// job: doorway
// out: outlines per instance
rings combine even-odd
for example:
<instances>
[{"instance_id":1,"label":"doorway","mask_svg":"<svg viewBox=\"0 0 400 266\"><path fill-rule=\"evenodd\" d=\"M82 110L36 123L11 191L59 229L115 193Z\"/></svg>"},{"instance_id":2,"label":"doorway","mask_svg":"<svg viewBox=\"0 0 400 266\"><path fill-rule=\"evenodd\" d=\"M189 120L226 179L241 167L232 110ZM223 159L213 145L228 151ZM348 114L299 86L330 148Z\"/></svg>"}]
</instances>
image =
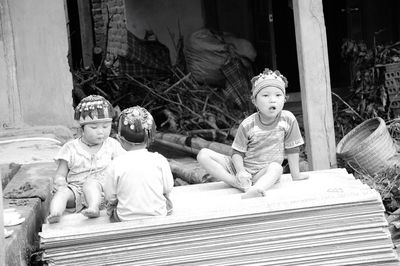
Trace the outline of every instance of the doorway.
<instances>
[{"instance_id":1,"label":"doorway","mask_svg":"<svg viewBox=\"0 0 400 266\"><path fill-rule=\"evenodd\" d=\"M282 74L288 78L289 84L288 92L296 92L300 91L298 66L294 25L293 11L291 5L291 1L269 0L230 0L204 0L205 18L205 24L207 28L213 29L219 31L229 32L240 38L244 38L250 41L257 52L257 57L254 66L254 73L258 73L262 72L264 68L276 69L280 70Z\"/></svg>"}]
</instances>

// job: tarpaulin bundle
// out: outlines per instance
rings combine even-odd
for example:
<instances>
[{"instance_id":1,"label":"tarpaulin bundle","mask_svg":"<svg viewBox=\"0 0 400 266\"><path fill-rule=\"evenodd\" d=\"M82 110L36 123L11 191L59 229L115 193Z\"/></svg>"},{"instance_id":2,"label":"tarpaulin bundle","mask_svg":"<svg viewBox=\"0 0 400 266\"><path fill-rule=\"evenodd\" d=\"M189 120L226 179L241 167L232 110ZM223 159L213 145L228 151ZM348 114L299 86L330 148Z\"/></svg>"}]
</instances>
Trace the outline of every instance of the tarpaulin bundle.
<instances>
[{"instance_id":1,"label":"tarpaulin bundle","mask_svg":"<svg viewBox=\"0 0 400 266\"><path fill-rule=\"evenodd\" d=\"M251 87L250 80L253 74L251 65L254 61L256 56L256 52L251 43L244 39L238 38L229 33L223 32L219 33L208 29L202 29L192 33L188 38L184 51L188 69L199 83L203 83L214 86L224 87L223 94L239 106L245 106L244 110L250 102L250 95Z\"/></svg>"},{"instance_id":2,"label":"tarpaulin bundle","mask_svg":"<svg viewBox=\"0 0 400 266\"><path fill-rule=\"evenodd\" d=\"M126 56L119 56L120 70L121 73L125 73L135 77L148 78L154 78L159 79L159 78L171 75L171 62L168 48L157 40L141 40L132 33L128 31Z\"/></svg>"}]
</instances>

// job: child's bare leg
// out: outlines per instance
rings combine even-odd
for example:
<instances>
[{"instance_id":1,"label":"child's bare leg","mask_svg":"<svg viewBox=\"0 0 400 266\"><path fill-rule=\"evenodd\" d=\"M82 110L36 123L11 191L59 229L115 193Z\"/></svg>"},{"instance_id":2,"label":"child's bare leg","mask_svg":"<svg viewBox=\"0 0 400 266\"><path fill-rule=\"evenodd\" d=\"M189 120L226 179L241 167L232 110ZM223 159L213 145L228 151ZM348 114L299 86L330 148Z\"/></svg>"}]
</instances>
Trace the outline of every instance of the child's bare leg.
<instances>
[{"instance_id":1,"label":"child's bare leg","mask_svg":"<svg viewBox=\"0 0 400 266\"><path fill-rule=\"evenodd\" d=\"M48 222L51 223L55 223L59 222L60 218L62 215L67 206L70 207L74 207L75 205L75 197L73 193L67 186L62 186L64 187L59 187L55 194L54 195L52 200L50 204L50 213L47 218Z\"/></svg>"},{"instance_id":2,"label":"child's bare leg","mask_svg":"<svg viewBox=\"0 0 400 266\"><path fill-rule=\"evenodd\" d=\"M262 170L254 176L254 179L257 180L256 184L254 185L245 193L242 196L243 199L247 198L260 197L264 195L265 191L275 184L278 181L282 174L283 170L282 166L277 163L273 162L268 167L268 168Z\"/></svg>"},{"instance_id":3,"label":"child's bare leg","mask_svg":"<svg viewBox=\"0 0 400 266\"><path fill-rule=\"evenodd\" d=\"M227 164L226 163L226 159L224 155L218 153L206 148L200 150L197 156L197 159L200 164L209 174L217 179L217 180L222 181L234 187L238 188L238 183L237 185L236 177L228 172L223 165Z\"/></svg>"},{"instance_id":4,"label":"child's bare leg","mask_svg":"<svg viewBox=\"0 0 400 266\"><path fill-rule=\"evenodd\" d=\"M101 202L101 193L102 189L100 184L97 181L88 179L85 183L83 187L83 191L86 201L88 205L87 209L83 210L82 213L86 216L90 218L95 218L100 216L100 212L99 210Z\"/></svg>"}]
</instances>

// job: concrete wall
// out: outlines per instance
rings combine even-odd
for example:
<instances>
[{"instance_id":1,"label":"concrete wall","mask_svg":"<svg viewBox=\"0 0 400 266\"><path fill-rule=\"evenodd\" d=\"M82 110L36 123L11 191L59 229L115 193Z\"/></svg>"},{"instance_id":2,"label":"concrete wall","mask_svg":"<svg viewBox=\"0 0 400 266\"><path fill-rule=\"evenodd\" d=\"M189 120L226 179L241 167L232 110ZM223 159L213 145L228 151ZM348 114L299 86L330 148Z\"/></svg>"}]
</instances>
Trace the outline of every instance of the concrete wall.
<instances>
[{"instance_id":1,"label":"concrete wall","mask_svg":"<svg viewBox=\"0 0 400 266\"><path fill-rule=\"evenodd\" d=\"M183 36L186 36L192 32L204 26L203 14L201 0L171 0L167 1L153 0L148 0L144 1L140 0L125 0L126 15L127 21L127 28L138 37L143 38L146 30L152 30L158 38L158 40L169 48L172 62L175 63L176 54L171 36L169 35L168 28L173 34L176 42L179 36L178 23L179 22Z\"/></svg>"},{"instance_id":2,"label":"concrete wall","mask_svg":"<svg viewBox=\"0 0 400 266\"><path fill-rule=\"evenodd\" d=\"M13 119L10 115L9 96L9 92L7 88L9 87L9 80L7 79L8 67L8 66L5 55L6 55L5 50L5 43L3 38L4 36L0 31L0 114L2 114L0 119L1 121L1 126L6 126L11 123L12 123Z\"/></svg>"},{"instance_id":3,"label":"concrete wall","mask_svg":"<svg viewBox=\"0 0 400 266\"><path fill-rule=\"evenodd\" d=\"M2 10L9 16L0 20L2 26L11 25L11 30L6 32L7 36L3 36L13 42L14 61L16 69L14 78L10 72L3 73L3 69L12 65L4 52L0 52L0 98L8 94L18 98L22 123L30 126L39 125L62 125L69 126L73 125L72 93L72 78L67 60L68 44L64 0L43 0L39 1L23 0L16 1L0 0L0 3L8 5L8 10ZM2 106L0 119L14 116L9 112L15 112L9 100L7 111ZM10 84L16 84L16 92L10 92ZM5 111L7 115L3 115Z\"/></svg>"},{"instance_id":4,"label":"concrete wall","mask_svg":"<svg viewBox=\"0 0 400 266\"><path fill-rule=\"evenodd\" d=\"M0 125L3 127L8 127L12 125L22 124L22 122L19 93L16 82L16 65L14 49L14 40L12 32L12 27L8 3L8 0L0 0L0 115Z\"/></svg>"}]
</instances>

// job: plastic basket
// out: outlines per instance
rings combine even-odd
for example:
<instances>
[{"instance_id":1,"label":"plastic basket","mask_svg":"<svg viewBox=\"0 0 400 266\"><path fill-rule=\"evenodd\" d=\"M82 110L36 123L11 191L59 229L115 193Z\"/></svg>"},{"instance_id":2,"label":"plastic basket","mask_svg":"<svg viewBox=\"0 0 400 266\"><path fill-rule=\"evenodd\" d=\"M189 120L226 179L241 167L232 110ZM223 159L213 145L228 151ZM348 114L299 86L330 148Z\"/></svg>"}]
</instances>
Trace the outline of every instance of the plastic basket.
<instances>
[{"instance_id":1,"label":"plastic basket","mask_svg":"<svg viewBox=\"0 0 400 266\"><path fill-rule=\"evenodd\" d=\"M362 173L373 175L386 168L391 166L390 158L392 158L396 153L396 147L393 140L390 135L383 118L376 117L363 122L351 131L341 140L337 146L337 155L348 163L353 168Z\"/></svg>"},{"instance_id":2,"label":"plastic basket","mask_svg":"<svg viewBox=\"0 0 400 266\"><path fill-rule=\"evenodd\" d=\"M400 78L400 63L392 63L390 64L386 64L385 67L385 77L388 78Z\"/></svg>"}]
</instances>

